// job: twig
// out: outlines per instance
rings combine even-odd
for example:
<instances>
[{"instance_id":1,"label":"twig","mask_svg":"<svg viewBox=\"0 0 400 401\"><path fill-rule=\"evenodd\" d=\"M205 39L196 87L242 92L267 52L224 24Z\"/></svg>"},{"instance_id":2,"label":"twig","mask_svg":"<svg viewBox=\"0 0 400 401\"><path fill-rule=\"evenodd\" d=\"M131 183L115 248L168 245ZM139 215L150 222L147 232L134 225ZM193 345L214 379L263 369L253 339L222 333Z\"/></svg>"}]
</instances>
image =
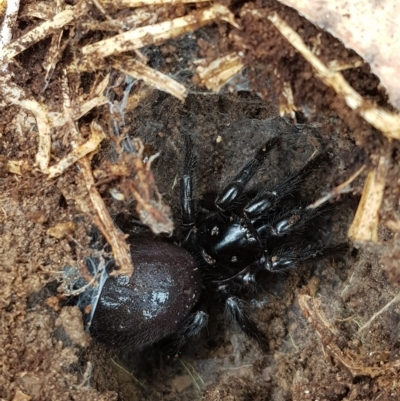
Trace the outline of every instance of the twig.
<instances>
[{"instance_id":1,"label":"twig","mask_svg":"<svg viewBox=\"0 0 400 401\"><path fill-rule=\"evenodd\" d=\"M291 45L299 51L314 68L317 72L316 76L320 78L326 85L331 87L339 94L343 96L346 103L350 108L357 111L359 115L389 138L400 139L400 116L390 112L380 107L376 107L371 103L362 98L348 83L339 72L329 70L321 61L306 45L298 34L275 13L268 16L268 18L288 41Z\"/></svg>"},{"instance_id":2,"label":"twig","mask_svg":"<svg viewBox=\"0 0 400 401\"><path fill-rule=\"evenodd\" d=\"M12 30L13 26L17 19L19 9L20 1L18 0L5 0L6 4L6 8L1 25L0 30L0 53L3 48L11 41L12 37ZM5 64L0 68L4 73L7 69L7 64ZM0 57L0 61L3 61L1 55Z\"/></svg>"},{"instance_id":3,"label":"twig","mask_svg":"<svg viewBox=\"0 0 400 401\"><path fill-rule=\"evenodd\" d=\"M112 58L112 67L124 73L137 79L141 79L148 85L171 94L182 101L184 101L187 95L187 90L184 85L183 85L166 75L160 72L155 70L148 66L131 58L131 57L122 56L117 58L116 57Z\"/></svg>"},{"instance_id":4,"label":"twig","mask_svg":"<svg viewBox=\"0 0 400 401\"><path fill-rule=\"evenodd\" d=\"M82 48L82 52L85 56L94 55L101 59L113 55L141 48L152 44L156 44L169 39L175 38L200 27L220 19L228 22L239 29L239 27L234 19L234 15L230 12L228 8L219 4L215 4L208 8L193 12L185 16L166 21L160 23L134 29L104 40L86 46Z\"/></svg>"},{"instance_id":5,"label":"twig","mask_svg":"<svg viewBox=\"0 0 400 401\"><path fill-rule=\"evenodd\" d=\"M110 273L110 275L124 275L131 276L134 270L130 255L129 247L126 242L124 234L116 228L100 195L97 190L92 173L90 159L90 154L79 159L79 163L92 205L97 214L93 219L95 224L102 233L111 247L115 261L119 269ZM63 106L69 130L73 140L72 145L75 149L81 140L81 136L73 116L73 112L72 108L66 71L64 71L64 78L62 82ZM93 121L90 126L92 137L99 137L103 138L105 134L102 129L97 123Z\"/></svg>"},{"instance_id":6,"label":"twig","mask_svg":"<svg viewBox=\"0 0 400 401\"><path fill-rule=\"evenodd\" d=\"M69 24L81 15L83 14L85 7L76 6L70 9L65 10L54 16L51 20L44 22L31 30L0 50L0 60L3 62L8 62L17 55L51 34Z\"/></svg>"},{"instance_id":7,"label":"twig","mask_svg":"<svg viewBox=\"0 0 400 401\"><path fill-rule=\"evenodd\" d=\"M386 311L389 307L395 303L400 301L400 293L399 293L389 302L381 309L377 312L363 325L358 329L358 332L360 332L364 330L369 327L372 322L380 315Z\"/></svg>"},{"instance_id":8,"label":"twig","mask_svg":"<svg viewBox=\"0 0 400 401\"><path fill-rule=\"evenodd\" d=\"M231 53L212 61L207 67L199 66L196 69L197 74L198 74L202 84L208 89L212 90L213 92L218 93L221 88L234 76L244 68L244 65L240 56L235 53Z\"/></svg>"},{"instance_id":9,"label":"twig","mask_svg":"<svg viewBox=\"0 0 400 401\"><path fill-rule=\"evenodd\" d=\"M124 367L119 364L112 358L110 358L113 364L117 366L120 369L131 377L134 381L137 384L141 387L142 387L143 390L147 390L146 386L141 382L133 375L133 371L131 372L130 372L124 368Z\"/></svg>"},{"instance_id":10,"label":"twig","mask_svg":"<svg viewBox=\"0 0 400 401\"><path fill-rule=\"evenodd\" d=\"M320 206L331 199L341 194L350 192L351 191L350 184L365 170L366 166L364 164L363 166L352 175L351 175L349 179L345 181L336 187L316 201L308 206L307 208L310 209L318 208Z\"/></svg>"},{"instance_id":11,"label":"twig","mask_svg":"<svg viewBox=\"0 0 400 401\"><path fill-rule=\"evenodd\" d=\"M110 245L113 253L116 264L119 266L119 270L115 270L109 274L112 275L124 275L131 276L134 270L130 255L129 247L126 242L124 234L118 231L113 222L98 191L97 191L91 169L89 157L85 156L79 162L90 199L98 215L94 219L94 223L100 230Z\"/></svg>"},{"instance_id":12,"label":"twig","mask_svg":"<svg viewBox=\"0 0 400 401\"><path fill-rule=\"evenodd\" d=\"M73 149L68 155L63 158L56 164L48 168L48 178L51 179L56 177L60 175L67 169L75 163L84 156L95 151L98 147L102 140L106 138L106 135L100 125L95 122L92 122L91 127L91 135L88 141L81 145Z\"/></svg>"},{"instance_id":13,"label":"twig","mask_svg":"<svg viewBox=\"0 0 400 401\"><path fill-rule=\"evenodd\" d=\"M39 141L38 151L36 155L36 162L43 173L46 172L50 160L51 138L51 132L50 115L46 106L29 97L24 90L4 77L0 77L0 92L5 100L15 105L17 105L33 113L36 119L37 125L38 127Z\"/></svg>"},{"instance_id":14,"label":"twig","mask_svg":"<svg viewBox=\"0 0 400 401\"><path fill-rule=\"evenodd\" d=\"M101 0L101 3L105 6L111 6L118 9L125 8L131 8L148 6L157 5L166 5L164 4L176 5L190 3L199 3L209 1L207 0Z\"/></svg>"},{"instance_id":15,"label":"twig","mask_svg":"<svg viewBox=\"0 0 400 401\"><path fill-rule=\"evenodd\" d=\"M352 239L358 241L369 241L378 242L378 236L379 212L383 198L386 182L386 178L389 166L388 156L381 156L377 168L369 172L366 180L359 205L357 209L356 214L350 227L347 235Z\"/></svg>"},{"instance_id":16,"label":"twig","mask_svg":"<svg viewBox=\"0 0 400 401\"><path fill-rule=\"evenodd\" d=\"M302 312L306 317L318 335L320 339L324 351L332 355L350 371L353 376L358 376L367 375L373 378L384 374L400 366L400 360L394 360L383 364L379 366L369 366L365 364L360 355L356 355L347 352L339 347L336 341L339 335L337 328L330 323L323 312L321 306L321 302L318 298L314 298L305 294L299 294L298 299L299 305Z\"/></svg>"}]
</instances>

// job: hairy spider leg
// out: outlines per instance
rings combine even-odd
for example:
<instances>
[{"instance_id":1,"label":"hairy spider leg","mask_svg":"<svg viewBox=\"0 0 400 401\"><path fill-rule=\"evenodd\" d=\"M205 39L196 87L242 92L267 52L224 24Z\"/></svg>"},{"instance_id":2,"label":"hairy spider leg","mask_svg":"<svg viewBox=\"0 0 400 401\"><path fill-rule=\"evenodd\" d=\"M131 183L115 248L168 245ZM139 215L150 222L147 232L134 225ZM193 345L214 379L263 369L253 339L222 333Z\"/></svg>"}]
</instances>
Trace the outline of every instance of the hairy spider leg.
<instances>
[{"instance_id":1,"label":"hairy spider leg","mask_svg":"<svg viewBox=\"0 0 400 401\"><path fill-rule=\"evenodd\" d=\"M196 156L194 152L194 148L193 144L192 139L189 135L185 135L185 155L182 179L180 189L181 215L182 221L182 225L187 228L189 228L193 226L195 222L196 216L195 206L193 198L193 171L195 167L196 161Z\"/></svg>"},{"instance_id":2,"label":"hairy spider leg","mask_svg":"<svg viewBox=\"0 0 400 401\"><path fill-rule=\"evenodd\" d=\"M321 243L307 246L306 248L294 248L282 247L273 252L269 260L264 260L264 265L267 270L271 272L283 272L298 267L299 264L307 262L311 260L316 260L327 257L327 255L345 251L348 247L344 244L342 244L331 246L327 246Z\"/></svg>"},{"instance_id":3,"label":"hairy spider leg","mask_svg":"<svg viewBox=\"0 0 400 401\"><path fill-rule=\"evenodd\" d=\"M180 355L183 347L190 339L192 337L196 336L200 333L202 329L206 327L208 323L209 316L202 308L197 311L187 316L185 320L181 323L180 327L177 331L172 337L166 339L166 345L163 347L165 352L171 355Z\"/></svg>"},{"instance_id":4,"label":"hairy spider leg","mask_svg":"<svg viewBox=\"0 0 400 401\"><path fill-rule=\"evenodd\" d=\"M286 236L292 234L301 233L308 225L312 220L324 212L331 209L331 205L325 203L316 208L300 207L290 209L278 215L270 221L262 221L260 225L256 226L257 235L264 244L264 251L258 262L259 266L269 271L278 271L287 270L292 264L294 268L297 262L305 262L312 259L323 252L325 245L315 245L312 247L302 249L296 248L287 251L285 245L272 254L266 250L266 245L269 239Z\"/></svg>"},{"instance_id":5,"label":"hairy spider leg","mask_svg":"<svg viewBox=\"0 0 400 401\"><path fill-rule=\"evenodd\" d=\"M264 225L262 229L257 230L262 237L270 237L272 236L279 237L304 230L312 220L324 212L331 209L331 205L326 203L316 208L301 207L297 207L287 210L273 218L269 224ZM261 232L266 230L265 234Z\"/></svg>"},{"instance_id":6,"label":"hairy spider leg","mask_svg":"<svg viewBox=\"0 0 400 401\"><path fill-rule=\"evenodd\" d=\"M221 296L225 298L225 317L229 322L236 323L245 334L251 338L255 339L260 345L263 350L267 350L267 340L265 336L259 329L257 325L250 317L248 310L248 306L246 302L236 296L230 296L229 291L221 291Z\"/></svg>"},{"instance_id":7,"label":"hairy spider leg","mask_svg":"<svg viewBox=\"0 0 400 401\"><path fill-rule=\"evenodd\" d=\"M242 196L247 185L262 165L269 152L278 141L278 137L273 137L266 142L262 148L258 150L254 158L247 163L232 180L221 192L217 197L215 201L215 204L220 211L224 212L232 210L236 207Z\"/></svg>"},{"instance_id":8,"label":"hairy spider leg","mask_svg":"<svg viewBox=\"0 0 400 401\"><path fill-rule=\"evenodd\" d=\"M282 200L296 191L310 173L316 169L321 162L325 154L321 153L313 158L299 170L288 174L281 182L273 186L267 186L260 190L255 197L248 202L244 208L243 211L245 218L249 221L253 221L260 218L266 217L271 212L277 209L278 206Z\"/></svg>"}]
</instances>

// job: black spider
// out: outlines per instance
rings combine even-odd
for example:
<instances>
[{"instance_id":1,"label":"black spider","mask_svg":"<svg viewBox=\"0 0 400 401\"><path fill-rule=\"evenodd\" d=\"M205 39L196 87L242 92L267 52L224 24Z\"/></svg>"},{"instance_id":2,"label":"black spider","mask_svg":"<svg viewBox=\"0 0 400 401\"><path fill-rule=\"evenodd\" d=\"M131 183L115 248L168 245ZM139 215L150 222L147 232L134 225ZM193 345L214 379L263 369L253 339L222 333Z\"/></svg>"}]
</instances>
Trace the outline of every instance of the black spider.
<instances>
[{"instance_id":1,"label":"black spider","mask_svg":"<svg viewBox=\"0 0 400 401\"><path fill-rule=\"evenodd\" d=\"M180 247L158 239L131 239L131 252L135 270L132 278L121 276L107 278L99 296L92 304L92 314L90 320L90 334L102 342L115 347L131 346L141 348L164 339L173 352L178 352L185 343L207 325L210 298L225 306L225 318L236 323L249 336L265 347L267 342L265 336L250 317L247 303L240 298L241 294L258 290L257 277L264 272L279 272L324 255L329 247L317 241L307 243L291 240L310 227L311 221L324 210L324 206L316 208L294 205L290 198L321 158L314 158L299 171L290 174L273 188L266 185L255 191L247 188L249 183L261 166L269 152L278 142L277 138L269 139L250 161L245 165L220 193L215 200L216 211L197 213L193 197L193 175L196 159L191 138L186 136L186 152L180 191L181 214L184 237Z\"/></svg>"}]
</instances>

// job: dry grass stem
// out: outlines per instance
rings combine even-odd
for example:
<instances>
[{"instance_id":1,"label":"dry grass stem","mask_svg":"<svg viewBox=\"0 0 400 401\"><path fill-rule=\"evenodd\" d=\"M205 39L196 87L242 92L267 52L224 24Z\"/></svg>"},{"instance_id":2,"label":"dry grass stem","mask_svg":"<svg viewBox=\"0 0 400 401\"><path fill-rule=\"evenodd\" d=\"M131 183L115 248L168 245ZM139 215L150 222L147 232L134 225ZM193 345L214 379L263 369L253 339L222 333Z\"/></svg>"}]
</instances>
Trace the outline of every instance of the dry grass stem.
<instances>
[{"instance_id":1,"label":"dry grass stem","mask_svg":"<svg viewBox=\"0 0 400 401\"><path fill-rule=\"evenodd\" d=\"M389 166L389 162L387 156L381 156L377 168L369 172L365 183L360 202L353 221L348 232L348 236L355 241L369 241L378 242L378 236L379 212L384 193L387 171Z\"/></svg>"},{"instance_id":2,"label":"dry grass stem","mask_svg":"<svg viewBox=\"0 0 400 401\"><path fill-rule=\"evenodd\" d=\"M338 330L328 321L321 307L321 302L318 298L314 298L305 294L298 294L298 300L300 308L318 335L325 352L331 355L350 371L353 376L365 376L376 377L382 375L391 370L400 366L400 360L391 361L378 366L368 366L361 356L353 354L347 350L342 351L336 342L339 336Z\"/></svg>"},{"instance_id":3,"label":"dry grass stem","mask_svg":"<svg viewBox=\"0 0 400 401\"><path fill-rule=\"evenodd\" d=\"M9 44L12 38L12 30L15 23L16 23L19 10L20 2L19 0L0 0L0 18L2 19L0 27L0 51L7 45ZM6 71L8 66L6 62L1 68L2 71Z\"/></svg>"},{"instance_id":4,"label":"dry grass stem","mask_svg":"<svg viewBox=\"0 0 400 401\"><path fill-rule=\"evenodd\" d=\"M98 123L92 122L91 127L91 134L89 140L83 144L73 149L68 155L63 158L56 164L48 168L48 178L51 179L56 177L60 175L67 169L83 157L95 151L98 147L102 140L106 138L106 134Z\"/></svg>"},{"instance_id":5,"label":"dry grass stem","mask_svg":"<svg viewBox=\"0 0 400 401\"><path fill-rule=\"evenodd\" d=\"M400 139L400 116L390 112L380 107L376 107L371 103L362 98L348 83L339 72L329 70L321 61L306 45L298 34L289 26L275 13L267 17L288 41L291 45L297 49L316 70L316 76L320 78L326 85L332 87L338 94L342 96L350 108L357 111L359 115L389 138Z\"/></svg>"},{"instance_id":6,"label":"dry grass stem","mask_svg":"<svg viewBox=\"0 0 400 401\"><path fill-rule=\"evenodd\" d=\"M213 92L218 93L221 88L233 77L244 68L241 58L235 53L231 53L227 55L219 58L210 63L207 67L199 66L195 69L200 79L200 83Z\"/></svg>"},{"instance_id":7,"label":"dry grass stem","mask_svg":"<svg viewBox=\"0 0 400 401\"><path fill-rule=\"evenodd\" d=\"M61 57L62 53L61 40L63 35L63 31L59 31L51 36L51 43L49 48L46 54L46 57L43 63L43 66L46 72L45 79L47 85L49 78L52 74L58 61Z\"/></svg>"},{"instance_id":8,"label":"dry grass stem","mask_svg":"<svg viewBox=\"0 0 400 401\"><path fill-rule=\"evenodd\" d=\"M187 95L187 90L184 86L168 76L149 67L148 66L129 57L122 56L117 58L112 58L112 64L113 68L137 79L141 79L148 85L168 93L184 102Z\"/></svg>"},{"instance_id":9,"label":"dry grass stem","mask_svg":"<svg viewBox=\"0 0 400 401\"><path fill-rule=\"evenodd\" d=\"M68 112L68 116L65 112L65 110L62 112L50 112L50 118L52 127L57 128L63 127L65 125L71 120L77 121L89 112L96 107L99 107L105 104L109 101L103 94L103 93L107 88L109 84L110 74L107 74L103 80L93 89L91 96L87 101L86 97L81 96L75 101L73 106L69 105L68 107L73 109Z\"/></svg>"},{"instance_id":10,"label":"dry grass stem","mask_svg":"<svg viewBox=\"0 0 400 401\"><path fill-rule=\"evenodd\" d=\"M122 16L117 20L93 21L86 21L82 23L82 29L87 31L90 30L96 30L117 32L121 30L129 30L134 29L138 26L143 24L148 21L153 21L155 17L154 11L150 8L141 8L133 10L128 16Z\"/></svg>"},{"instance_id":11,"label":"dry grass stem","mask_svg":"<svg viewBox=\"0 0 400 401\"><path fill-rule=\"evenodd\" d=\"M44 20L48 20L54 17L57 13L56 8L57 10L57 4L54 4L47 1L39 1L32 3L28 4L24 4L24 8L23 9L21 14L20 12L20 17L29 18L35 18ZM70 5L65 8L70 8ZM61 12L61 10L58 11Z\"/></svg>"},{"instance_id":12,"label":"dry grass stem","mask_svg":"<svg viewBox=\"0 0 400 401\"><path fill-rule=\"evenodd\" d=\"M360 332L364 330L369 327L374 320L380 315L386 311L389 307L395 303L400 301L400 293L399 293L389 302L382 308L371 317L364 325L360 327L358 331Z\"/></svg>"},{"instance_id":13,"label":"dry grass stem","mask_svg":"<svg viewBox=\"0 0 400 401\"><path fill-rule=\"evenodd\" d=\"M94 223L102 233L110 246L116 263L120 270L110 273L116 275L121 274L130 276L133 272L133 266L131 260L129 247L126 242L124 234L116 228L111 218L102 198L96 188L92 173L90 160L92 153L85 156L81 157L79 161L84 181L89 194L89 198L91 202L91 207L86 200L83 200L83 210L91 211L94 209L97 215L92 218ZM58 171L66 166L70 162L88 150L87 143L80 146L77 144L82 141L82 136L78 128L74 119L72 104L66 71L64 69L62 84L63 103L64 113L67 119L66 123L68 126L74 149L68 157L67 161L63 160L63 164ZM103 130L99 124L94 121L90 124L91 137L93 141L89 147L96 149L100 141L106 136Z\"/></svg>"},{"instance_id":14,"label":"dry grass stem","mask_svg":"<svg viewBox=\"0 0 400 401\"><path fill-rule=\"evenodd\" d=\"M124 275L131 276L134 270L134 268L130 256L130 251L125 239L125 235L116 228L100 195L97 190L95 184L91 169L89 156L84 156L79 163L89 195L90 199L97 214L94 218L94 222L108 242L110 244L115 261L119 269L110 273L110 275Z\"/></svg>"},{"instance_id":15,"label":"dry grass stem","mask_svg":"<svg viewBox=\"0 0 400 401\"><path fill-rule=\"evenodd\" d=\"M238 27L234 19L234 15L230 12L228 8L219 4L215 4L209 8L195 11L188 15L167 21L142 27L125 32L115 36L84 47L82 49L82 53L87 56L94 55L98 58L104 58L111 55L125 52L137 49L154 44L158 44L169 39L175 38L200 27L217 20L223 20L228 22L234 26Z\"/></svg>"},{"instance_id":16,"label":"dry grass stem","mask_svg":"<svg viewBox=\"0 0 400 401\"><path fill-rule=\"evenodd\" d=\"M366 166L364 164L360 169L355 172L350 178L331 190L331 191L327 193L316 201L308 206L309 209L317 208L326 202L342 194L350 192L351 190L350 184L365 170Z\"/></svg>"},{"instance_id":17,"label":"dry grass stem","mask_svg":"<svg viewBox=\"0 0 400 401\"><path fill-rule=\"evenodd\" d=\"M74 7L63 11L56 15L50 20L43 23L31 30L0 50L0 60L3 62L7 62L28 48L51 34L56 30L60 29L69 24L80 16L83 12L83 8Z\"/></svg>"},{"instance_id":18,"label":"dry grass stem","mask_svg":"<svg viewBox=\"0 0 400 401\"><path fill-rule=\"evenodd\" d=\"M39 138L39 142L38 151L36 157L36 163L43 172L47 172L48 165L50 160L51 138L51 132L50 115L45 105L29 97L22 88L4 78L0 78L0 92L2 95L3 99L13 104L21 107L32 112L37 122Z\"/></svg>"},{"instance_id":19,"label":"dry grass stem","mask_svg":"<svg viewBox=\"0 0 400 401\"><path fill-rule=\"evenodd\" d=\"M112 7L117 9L130 8L159 5L175 5L191 3L197 3L206 2L210 0L114 0L100 0L101 4L106 7Z\"/></svg>"}]
</instances>

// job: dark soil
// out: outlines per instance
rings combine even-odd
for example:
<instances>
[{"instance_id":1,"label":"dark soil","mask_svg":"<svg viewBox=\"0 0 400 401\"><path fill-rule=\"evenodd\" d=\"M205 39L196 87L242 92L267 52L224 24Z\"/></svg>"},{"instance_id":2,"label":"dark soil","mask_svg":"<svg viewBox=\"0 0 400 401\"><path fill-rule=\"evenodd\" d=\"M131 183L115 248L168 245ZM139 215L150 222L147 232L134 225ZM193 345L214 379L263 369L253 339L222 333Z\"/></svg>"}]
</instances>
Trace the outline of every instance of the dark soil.
<instances>
[{"instance_id":1,"label":"dark soil","mask_svg":"<svg viewBox=\"0 0 400 401\"><path fill-rule=\"evenodd\" d=\"M253 303L253 316L268 339L268 351L264 352L236 328L224 323L222 312L213 314L207 330L189 344L181 360L165 362L156 348L140 353L133 350L110 350L90 339L83 329L80 311L61 296L70 278L63 273L66 266L77 267L90 252L91 216L81 211L79 199L88 195L76 165L57 179L49 180L34 166L38 137L34 118L15 107L1 108L0 153L0 264L1 268L0 325L0 398L7 400L182 400L203 399L208 401L281 400L352 400L399 400L400 303L393 303L366 327L365 323L396 296L400 279L398 260L400 249L399 234L385 228L385 221L398 219L399 157L398 143L391 143L348 108L333 92L314 77L311 68L266 19L268 12L277 11L310 45L319 34L321 61L344 61L356 55L337 40L305 20L294 11L274 1L253 3L236 2L230 6L244 29L236 30L223 23L199 30L160 49L153 47L145 50L152 66L187 84L191 93L183 104L170 96L155 90L134 109L125 114L123 128L128 136L141 138L150 154L161 153L153 165L153 172L165 203L171 206L179 237L179 216L178 181L182 165L183 135L192 134L199 158L196 174L196 199L200 200L205 193L218 191L271 133L280 134L283 142L271 154L255 182L270 180L277 182L287 173L304 165L315 149L322 149L327 159L308 179L301 191L304 201L313 202L323 193L344 181L363 164L374 166L380 154L391 152L392 160L382 210L379 244L351 244L345 238L362 190L363 177L353 183L354 192L337 199L327 217L318 223L321 237L335 243L347 243L347 250L283 275L272 275L262 283L264 290ZM52 109L60 110L62 101L60 86L62 70L70 61L72 50L68 47L44 92L44 72L42 64L50 42L42 41L20 55L12 66L16 83ZM233 50L243 52L247 68L239 79L217 95L195 86L196 78L187 66L190 60L202 57L212 61L218 54ZM344 72L345 78L362 96L385 107L390 107L377 79L366 65ZM112 141L114 116L106 106L79 121L82 127L97 119L111 136L93 160L93 168L116 156ZM278 117L284 83L290 83L298 110L296 123ZM99 189L112 216L134 214L134 202L118 202L108 194L112 184L104 184ZM58 132L53 135L52 163L70 151L67 133ZM95 78L93 73L85 73L68 81L78 95L87 92ZM61 222L74 222L74 230L60 239L50 236L48 230ZM21 176L7 173L8 160L25 160ZM70 47L103 37L98 31L74 40ZM309 295L320 300L320 306L306 311L302 302ZM28 19L16 30L16 37L35 24ZM101 18L94 9L90 17ZM132 91L140 91L140 85L136 83Z\"/></svg>"}]
</instances>

